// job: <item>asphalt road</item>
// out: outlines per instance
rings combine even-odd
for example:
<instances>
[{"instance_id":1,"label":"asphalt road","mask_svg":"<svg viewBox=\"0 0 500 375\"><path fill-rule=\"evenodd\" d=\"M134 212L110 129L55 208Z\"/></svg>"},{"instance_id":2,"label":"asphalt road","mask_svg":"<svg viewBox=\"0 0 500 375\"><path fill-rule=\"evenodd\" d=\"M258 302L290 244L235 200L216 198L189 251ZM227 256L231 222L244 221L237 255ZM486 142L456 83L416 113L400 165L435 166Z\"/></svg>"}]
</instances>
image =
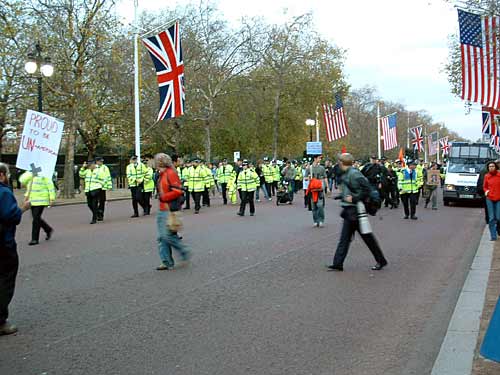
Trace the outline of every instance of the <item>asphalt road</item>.
<instances>
[{"instance_id":1,"label":"asphalt road","mask_svg":"<svg viewBox=\"0 0 500 375\"><path fill-rule=\"evenodd\" d=\"M295 205L278 207L272 202L258 203L256 217L236 217L236 207L222 207L219 200L199 215L185 214L184 242L193 250L193 262L188 268L160 272L153 269L159 264L154 216L130 219L130 201L109 202L105 223L89 225L89 210L83 205L50 208L44 216L56 229L54 238L35 247L28 247L31 219L27 213L18 231L19 250L22 263L10 316L21 330L16 336L0 337L0 374L94 374L235 375L239 374L384 375L430 374L460 290L480 239L484 222L481 210L473 207L439 207L438 211L424 210L421 203L417 210L418 221L401 220L402 210L383 209L371 222L390 265L381 272L370 271L374 261L358 236L352 244L343 273L326 272L325 265L331 262L340 230L337 201L327 200L325 228L313 228L310 214L297 198Z\"/></svg>"}]
</instances>

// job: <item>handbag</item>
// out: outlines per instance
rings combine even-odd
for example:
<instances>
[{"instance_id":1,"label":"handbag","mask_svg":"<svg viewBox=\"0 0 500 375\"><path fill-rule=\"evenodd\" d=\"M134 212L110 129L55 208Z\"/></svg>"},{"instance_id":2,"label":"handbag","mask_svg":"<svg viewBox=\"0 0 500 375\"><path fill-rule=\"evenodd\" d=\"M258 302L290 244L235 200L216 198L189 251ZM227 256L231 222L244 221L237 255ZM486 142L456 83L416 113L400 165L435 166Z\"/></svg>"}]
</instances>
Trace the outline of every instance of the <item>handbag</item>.
<instances>
[{"instance_id":1,"label":"handbag","mask_svg":"<svg viewBox=\"0 0 500 375\"><path fill-rule=\"evenodd\" d=\"M183 224L180 217L180 213L171 211L168 216L166 225L168 230L173 233L176 233L182 229L183 225Z\"/></svg>"}]
</instances>

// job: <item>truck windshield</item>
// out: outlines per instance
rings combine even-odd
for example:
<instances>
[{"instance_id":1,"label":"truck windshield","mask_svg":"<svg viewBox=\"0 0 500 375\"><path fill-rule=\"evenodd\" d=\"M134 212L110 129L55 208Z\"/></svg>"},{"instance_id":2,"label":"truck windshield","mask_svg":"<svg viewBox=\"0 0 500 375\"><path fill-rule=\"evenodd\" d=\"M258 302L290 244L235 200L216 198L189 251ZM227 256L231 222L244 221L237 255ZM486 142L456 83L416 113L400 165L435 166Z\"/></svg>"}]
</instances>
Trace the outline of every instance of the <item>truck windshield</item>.
<instances>
[{"instance_id":1,"label":"truck windshield","mask_svg":"<svg viewBox=\"0 0 500 375\"><path fill-rule=\"evenodd\" d=\"M476 160L457 159L453 160L449 160L448 165L448 173L479 173L485 168L486 160L482 161Z\"/></svg>"}]
</instances>

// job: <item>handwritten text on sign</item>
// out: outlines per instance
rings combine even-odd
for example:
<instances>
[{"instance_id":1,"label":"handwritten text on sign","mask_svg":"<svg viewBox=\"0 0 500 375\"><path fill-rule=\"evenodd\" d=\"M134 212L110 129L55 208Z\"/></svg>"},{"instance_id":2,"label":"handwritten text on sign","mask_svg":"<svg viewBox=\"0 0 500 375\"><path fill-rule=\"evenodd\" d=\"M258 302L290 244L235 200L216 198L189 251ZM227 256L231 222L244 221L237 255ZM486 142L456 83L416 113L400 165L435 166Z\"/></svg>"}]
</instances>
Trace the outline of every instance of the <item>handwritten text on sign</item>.
<instances>
[{"instance_id":1,"label":"handwritten text on sign","mask_svg":"<svg viewBox=\"0 0 500 375\"><path fill-rule=\"evenodd\" d=\"M30 170L30 165L33 163L41 169L40 176L51 177L55 168L58 153L63 130L64 123L58 119L36 111L28 110L27 113L20 145L16 166L18 168L26 170Z\"/></svg>"}]
</instances>

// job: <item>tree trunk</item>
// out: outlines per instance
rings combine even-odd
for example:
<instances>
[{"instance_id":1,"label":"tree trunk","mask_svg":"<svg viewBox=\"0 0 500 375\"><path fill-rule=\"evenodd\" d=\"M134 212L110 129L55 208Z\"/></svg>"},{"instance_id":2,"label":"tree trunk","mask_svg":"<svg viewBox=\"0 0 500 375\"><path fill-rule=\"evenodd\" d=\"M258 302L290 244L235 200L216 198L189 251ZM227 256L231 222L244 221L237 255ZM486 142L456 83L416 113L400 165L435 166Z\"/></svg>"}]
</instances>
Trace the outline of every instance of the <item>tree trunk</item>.
<instances>
[{"instance_id":1,"label":"tree trunk","mask_svg":"<svg viewBox=\"0 0 500 375\"><path fill-rule=\"evenodd\" d=\"M277 92L275 98L275 102L273 118L273 125L274 123L273 130L273 157L276 161L278 154L278 139L279 121L280 109L281 87Z\"/></svg>"},{"instance_id":2,"label":"tree trunk","mask_svg":"<svg viewBox=\"0 0 500 375\"><path fill-rule=\"evenodd\" d=\"M65 198L74 198L74 158L75 154L76 132L77 132L76 127L74 120L75 116L75 106L71 104L67 119L66 120L66 125L68 130L66 142L65 153L64 181L63 196Z\"/></svg>"},{"instance_id":3,"label":"tree trunk","mask_svg":"<svg viewBox=\"0 0 500 375\"><path fill-rule=\"evenodd\" d=\"M206 141L205 156L206 162L210 162L211 158L211 137L210 120L206 120L205 123Z\"/></svg>"}]
</instances>

